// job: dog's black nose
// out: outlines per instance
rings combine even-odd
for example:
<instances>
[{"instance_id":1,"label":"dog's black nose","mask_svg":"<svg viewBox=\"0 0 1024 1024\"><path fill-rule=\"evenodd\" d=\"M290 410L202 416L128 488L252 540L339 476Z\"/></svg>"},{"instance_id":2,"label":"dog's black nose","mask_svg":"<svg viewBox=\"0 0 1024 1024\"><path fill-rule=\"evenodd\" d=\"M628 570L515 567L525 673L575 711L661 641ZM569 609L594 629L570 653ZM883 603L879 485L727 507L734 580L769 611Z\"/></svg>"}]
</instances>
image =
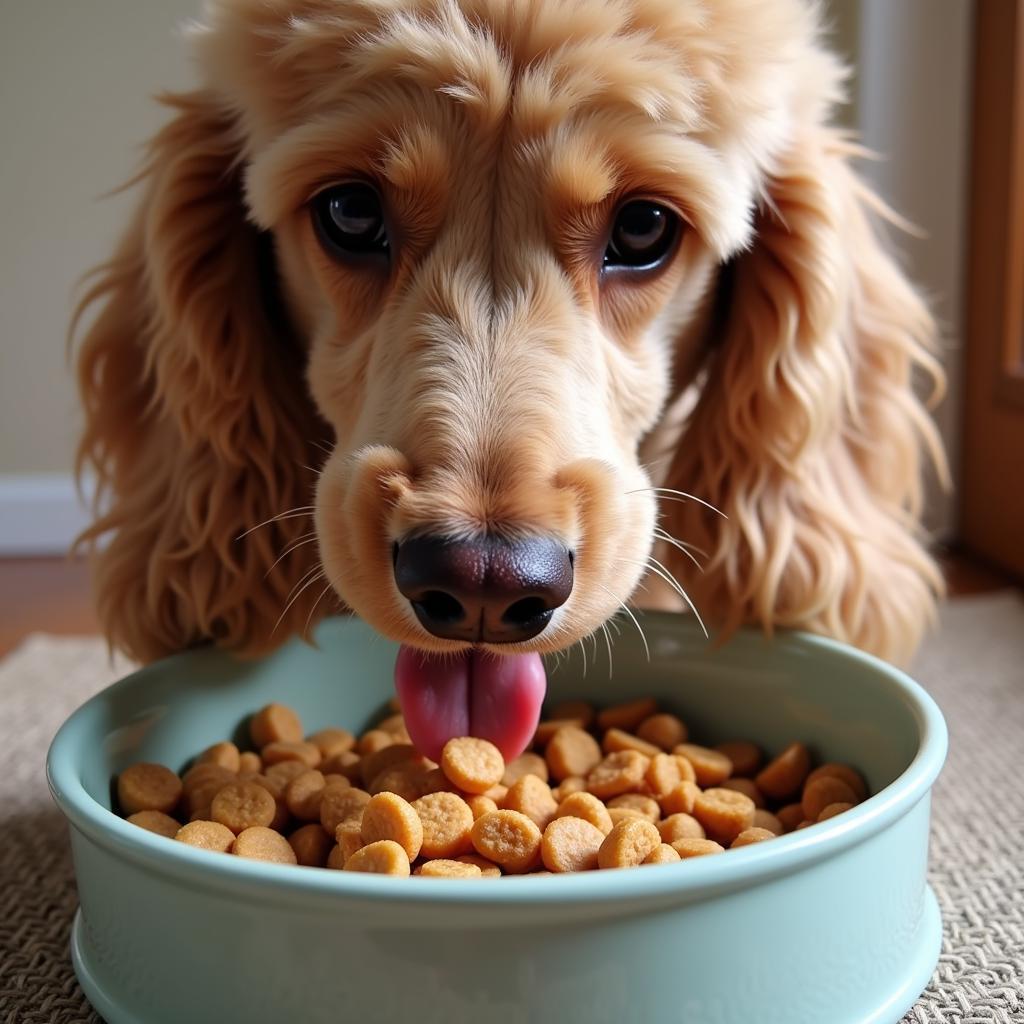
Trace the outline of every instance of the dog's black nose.
<instances>
[{"instance_id":1,"label":"dog's black nose","mask_svg":"<svg viewBox=\"0 0 1024 1024\"><path fill-rule=\"evenodd\" d=\"M476 642L505 643L528 640L543 631L555 609L567 601L573 586L573 559L567 548L553 539L538 537L513 540L490 536L467 540L427 535L411 537L396 547L394 569L398 590L409 600L422 626L438 637Z\"/></svg>"}]
</instances>

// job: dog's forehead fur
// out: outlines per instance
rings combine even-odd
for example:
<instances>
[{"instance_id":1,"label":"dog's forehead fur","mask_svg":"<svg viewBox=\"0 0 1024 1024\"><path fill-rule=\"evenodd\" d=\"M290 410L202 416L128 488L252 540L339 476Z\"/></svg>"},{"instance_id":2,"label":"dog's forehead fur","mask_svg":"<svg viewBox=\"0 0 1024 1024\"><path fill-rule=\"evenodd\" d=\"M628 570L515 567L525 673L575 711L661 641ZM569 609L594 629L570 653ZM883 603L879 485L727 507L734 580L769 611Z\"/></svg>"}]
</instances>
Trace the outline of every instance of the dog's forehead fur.
<instances>
[{"instance_id":1,"label":"dog's forehead fur","mask_svg":"<svg viewBox=\"0 0 1024 1024\"><path fill-rule=\"evenodd\" d=\"M819 28L816 5L800 0L269 0L213 0L193 34L207 81L238 117L246 156L255 163L248 190L255 218L266 227L309 197L308 186L330 176L329 161L345 156L336 119L356 110L366 131L388 141L393 172L431 155L439 177L444 147L424 124L442 102L460 113L466 147L485 149L499 138L557 188L568 185L595 202L630 163L687 187L687 215L722 257L748 243L751 211L776 158L805 123L815 123L839 95L843 71L826 53L809 67L806 55ZM296 161L305 161L306 179L294 173ZM581 165L596 172L583 178Z\"/></svg>"}]
</instances>

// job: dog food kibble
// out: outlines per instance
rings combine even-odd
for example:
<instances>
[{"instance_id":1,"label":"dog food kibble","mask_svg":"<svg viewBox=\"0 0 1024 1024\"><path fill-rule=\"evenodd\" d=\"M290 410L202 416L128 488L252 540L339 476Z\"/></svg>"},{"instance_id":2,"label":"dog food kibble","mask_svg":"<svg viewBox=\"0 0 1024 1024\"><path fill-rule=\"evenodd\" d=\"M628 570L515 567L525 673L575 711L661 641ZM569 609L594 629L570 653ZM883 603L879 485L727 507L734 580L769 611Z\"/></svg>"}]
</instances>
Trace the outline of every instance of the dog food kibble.
<instances>
[{"instance_id":1,"label":"dog food kibble","mask_svg":"<svg viewBox=\"0 0 1024 1024\"><path fill-rule=\"evenodd\" d=\"M643 720L636 729L637 737L656 746L665 752L670 752L675 746L688 741L688 731L686 726L677 716L665 713L657 713Z\"/></svg>"},{"instance_id":2,"label":"dog food kibble","mask_svg":"<svg viewBox=\"0 0 1024 1024\"><path fill-rule=\"evenodd\" d=\"M812 769L810 750L799 741L768 757L756 743L745 739L704 746L691 742L685 721L647 697L600 710L576 700L550 707L535 733L532 749L507 762L492 742L472 737L451 738L443 749L440 766L420 754L411 742L399 706L361 735L329 724L305 737L299 716L284 704L269 704L250 717L249 729L255 750L243 750L228 740L206 747L180 777L162 764L130 765L116 780L117 801L128 821L151 832L201 849L287 865L388 875L480 880L527 873L546 874L670 864L770 840L840 815L869 796L863 777L852 765L830 762Z\"/></svg>"},{"instance_id":3,"label":"dog food kibble","mask_svg":"<svg viewBox=\"0 0 1024 1024\"><path fill-rule=\"evenodd\" d=\"M673 753L683 756L693 767L697 784L703 788L716 786L730 777L733 771L732 762L727 756L719 751L691 743L682 743L673 748Z\"/></svg>"},{"instance_id":4,"label":"dog food kibble","mask_svg":"<svg viewBox=\"0 0 1024 1024\"><path fill-rule=\"evenodd\" d=\"M608 835L604 837L598 852L598 867L603 868L619 868L636 866L642 863L646 858L662 841L657 827L651 822L639 817L625 819L617 823Z\"/></svg>"},{"instance_id":5,"label":"dog food kibble","mask_svg":"<svg viewBox=\"0 0 1024 1024\"><path fill-rule=\"evenodd\" d=\"M234 782L222 788L213 799L211 805L211 819L224 825L237 835L249 828L259 826L268 827L274 819L277 805L273 796L264 788L253 782Z\"/></svg>"},{"instance_id":6,"label":"dog food kibble","mask_svg":"<svg viewBox=\"0 0 1024 1024\"><path fill-rule=\"evenodd\" d=\"M681 858L678 852L670 845L665 843L661 843L649 854L642 863L645 865L660 864L679 862Z\"/></svg>"},{"instance_id":7,"label":"dog food kibble","mask_svg":"<svg viewBox=\"0 0 1024 1024\"><path fill-rule=\"evenodd\" d=\"M127 819L130 823L134 824L148 831L173 839L181 827L177 820L162 812L151 810L143 810L130 815Z\"/></svg>"},{"instance_id":8,"label":"dog food kibble","mask_svg":"<svg viewBox=\"0 0 1024 1024\"><path fill-rule=\"evenodd\" d=\"M719 788L708 788L696 798L693 815L703 826L708 837L726 846L730 844L740 832L752 827L755 808L754 802L746 795L731 789Z\"/></svg>"},{"instance_id":9,"label":"dog food kibble","mask_svg":"<svg viewBox=\"0 0 1024 1024\"><path fill-rule=\"evenodd\" d=\"M483 816L475 821L471 833L472 843L477 853L500 866L506 873L523 873L533 866L538 858L542 836L541 832L533 820L520 812L509 810L500 810Z\"/></svg>"},{"instance_id":10,"label":"dog food kibble","mask_svg":"<svg viewBox=\"0 0 1024 1024\"><path fill-rule=\"evenodd\" d=\"M174 838L178 841L207 850L226 853L230 851L235 841L235 834L224 825L211 821L197 820L184 825L177 833Z\"/></svg>"},{"instance_id":11,"label":"dog food kibble","mask_svg":"<svg viewBox=\"0 0 1024 1024\"><path fill-rule=\"evenodd\" d=\"M556 732L548 743L545 752L545 759L553 777L560 781L572 776L586 776L602 759L601 748L596 739L578 726L566 726Z\"/></svg>"},{"instance_id":12,"label":"dog food kibble","mask_svg":"<svg viewBox=\"0 0 1024 1024\"><path fill-rule=\"evenodd\" d=\"M486 793L490 788L499 784L504 774L505 768L504 760L499 750L487 740L469 737L450 739L443 747L440 766L445 776L458 787L468 793Z\"/></svg>"},{"instance_id":13,"label":"dog food kibble","mask_svg":"<svg viewBox=\"0 0 1024 1024\"><path fill-rule=\"evenodd\" d=\"M471 806L457 794L442 791L422 796L410 805L421 823L421 856L430 859L450 859L472 850L471 832L475 819ZM477 796L470 799L487 802L488 807L483 813L492 813L498 809L495 803L484 797Z\"/></svg>"},{"instance_id":14,"label":"dog food kibble","mask_svg":"<svg viewBox=\"0 0 1024 1024\"><path fill-rule=\"evenodd\" d=\"M472 863L442 858L426 862L420 867L416 869L415 874L425 877L464 878L482 878L481 868L477 865Z\"/></svg>"},{"instance_id":15,"label":"dog food kibble","mask_svg":"<svg viewBox=\"0 0 1024 1024\"><path fill-rule=\"evenodd\" d=\"M543 831L558 812L558 803L554 798L550 788L546 782L534 775L525 775L509 787L503 803L505 809L517 811L526 815Z\"/></svg>"},{"instance_id":16,"label":"dog food kibble","mask_svg":"<svg viewBox=\"0 0 1024 1024\"><path fill-rule=\"evenodd\" d=\"M275 742L297 742L302 740L303 736L302 724L298 716L292 709L280 704L273 703L264 707L253 716L249 725L250 736L254 747L261 748Z\"/></svg>"},{"instance_id":17,"label":"dog food kibble","mask_svg":"<svg viewBox=\"0 0 1024 1024\"><path fill-rule=\"evenodd\" d=\"M383 792L371 797L363 810L361 821L361 834L364 844L371 845L382 840L393 840L403 848L410 862L419 855L423 839L423 827L418 815L410 803L394 793Z\"/></svg>"},{"instance_id":18,"label":"dog food kibble","mask_svg":"<svg viewBox=\"0 0 1024 1024\"><path fill-rule=\"evenodd\" d=\"M603 831L590 822L578 817L567 816L554 819L544 830L541 847L541 855L544 866L552 872L559 873L589 870L597 866L599 851L606 837Z\"/></svg>"},{"instance_id":19,"label":"dog food kibble","mask_svg":"<svg viewBox=\"0 0 1024 1024\"><path fill-rule=\"evenodd\" d=\"M763 760L763 755L760 748L752 742L743 740L735 740L716 745L714 749L728 757L732 765L733 776L747 778L753 777L761 767Z\"/></svg>"},{"instance_id":20,"label":"dog food kibble","mask_svg":"<svg viewBox=\"0 0 1024 1024\"><path fill-rule=\"evenodd\" d=\"M810 770L810 755L806 746L801 743L792 743L757 774L754 780L761 792L774 800L784 800L798 794Z\"/></svg>"},{"instance_id":21,"label":"dog food kibble","mask_svg":"<svg viewBox=\"0 0 1024 1024\"><path fill-rule=\"evenodd\" d=\"M318 823L311 823L296 829L288 838L298 864L304 866L321 867L325 866L332 844L330 838Z\"/></svg>"},{"instance_id":22,"label":"dog food kibble","mask_svg":"<svg viewBox=\"0 0 1024 1024\"><path fill-rule=\"evenodd\" d=\"M761 828L751 827L744 830L737 835L730 845L730 848L736 848L764 841L775 838L775 834L768 830Z\"/></svg>"},{"instance_id":23,"label":"dog food kibble","mask_svg":"<svg viewBox=\"0 0 1024 1024\"><path fill-rule=\"evenodd\" d=\"M347 859L344 865L344 870L368 873L402 876L409 876L411 872L410 861L404 848L398 843L392 840L384 839L365 846L360 849Z\"/></svg>"},{"instance_id":24,"label":"dog food kibble","mask_svg":"<svg viewBox=\"0 0 1024 1024\"><path fill-rule=\"evenodd\" d=\"M174 772L160 764L138 763L128 768L118 776L117 795L122 812L127 815L146 810L169 813L175 809L183 791L182 782Z\"/></svg>"}]
</instances>

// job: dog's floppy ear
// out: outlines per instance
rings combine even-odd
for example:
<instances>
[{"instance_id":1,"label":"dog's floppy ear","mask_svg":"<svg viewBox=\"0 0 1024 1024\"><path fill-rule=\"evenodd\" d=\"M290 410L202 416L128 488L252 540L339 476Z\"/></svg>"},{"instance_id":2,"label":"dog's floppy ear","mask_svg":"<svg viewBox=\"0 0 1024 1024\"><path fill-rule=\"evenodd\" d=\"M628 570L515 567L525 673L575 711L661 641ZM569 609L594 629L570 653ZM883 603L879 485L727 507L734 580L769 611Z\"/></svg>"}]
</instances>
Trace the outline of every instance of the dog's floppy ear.
<instances>
[{"instance_id":1,"label":"dog's floppy ear","mask_svg":"<svg viewBox=\"0 0 1024 1024\"><path fill-rule=\"evenodd\" d=\"M932 614L942 580L919 535L923 451L945 476L941 445L929 416L911 388L915 368L927 371L939 391L943 378L932 353L933 323L924 304L880 243L868 215L885 209L848 166L856 149L832 128L807 129L778 166L758 214L753 245L736 259L725 326L710 359L701 396L675 450L666 485L713 503L729 518L718 517L692 500L665 502L663 515L670 534L705 549L709 557L703 573L676 558L673 566L699 608L727 632L743 622L804 628L831 635L896 661L910 655Z\"/></svg>"},{"instance_id":2,"label":"dog's floppy ear","mask_svg":"<svg viewBox=\"0 0 1024 1024\"><path fill-rule=\"evenodd\" d=\"M301 546L274 565L275 559L312 529L312 519L298 513L238 539L250 526L311 504L315 439L322 435L303 384L303 354L272 314L274 274L265 272L271 244L247 220L242 202L237 128L208 92L165 97L174 117L155 138L140 182L143 194L135 216L113 259L101 268L78 313L97 302L101 306L79 349L78 372L87 425L79 451L79 469L95 471L103 513L79 540L95 547L97 604L110 642L144 661L209 639L251 653L280 641L304 622L321 587L310 588L284 613L290 590L315 561L315 545Z\"/></svg>"}]
</instances>

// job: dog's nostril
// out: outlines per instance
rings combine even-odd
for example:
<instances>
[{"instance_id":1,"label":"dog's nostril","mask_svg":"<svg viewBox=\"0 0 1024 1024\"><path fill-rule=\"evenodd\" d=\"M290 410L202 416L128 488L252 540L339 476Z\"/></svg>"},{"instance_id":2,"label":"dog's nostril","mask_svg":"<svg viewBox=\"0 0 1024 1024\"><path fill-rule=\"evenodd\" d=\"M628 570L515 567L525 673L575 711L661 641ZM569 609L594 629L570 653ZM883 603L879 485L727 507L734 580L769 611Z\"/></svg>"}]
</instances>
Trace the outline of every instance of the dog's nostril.
<instances>
[{"instance_id":1,"label":"dog's nostril","mask_svg":"<svg viewBox=\"0 0 1024 1024\"><path fill-rule=\"evenodd\" d=\"M466 614L462 604L452 596L442 591L433 590L427 592L415 602L430 619L438 623L453 624L461 622Z\"/></svg>"},{"instance_id":2,"label":"dog's nostril","mask_svg":"<svg viewBox=\"0 0 1024 1024\"><path fill-rule=\"evenodd\" d=\"M534 622L544 615L551 616L552 610L544 599L539 597L529 597L517 601L507 608L501 617L502 622L512 626L523 627Z\"/></svg>"}]
</instances>

